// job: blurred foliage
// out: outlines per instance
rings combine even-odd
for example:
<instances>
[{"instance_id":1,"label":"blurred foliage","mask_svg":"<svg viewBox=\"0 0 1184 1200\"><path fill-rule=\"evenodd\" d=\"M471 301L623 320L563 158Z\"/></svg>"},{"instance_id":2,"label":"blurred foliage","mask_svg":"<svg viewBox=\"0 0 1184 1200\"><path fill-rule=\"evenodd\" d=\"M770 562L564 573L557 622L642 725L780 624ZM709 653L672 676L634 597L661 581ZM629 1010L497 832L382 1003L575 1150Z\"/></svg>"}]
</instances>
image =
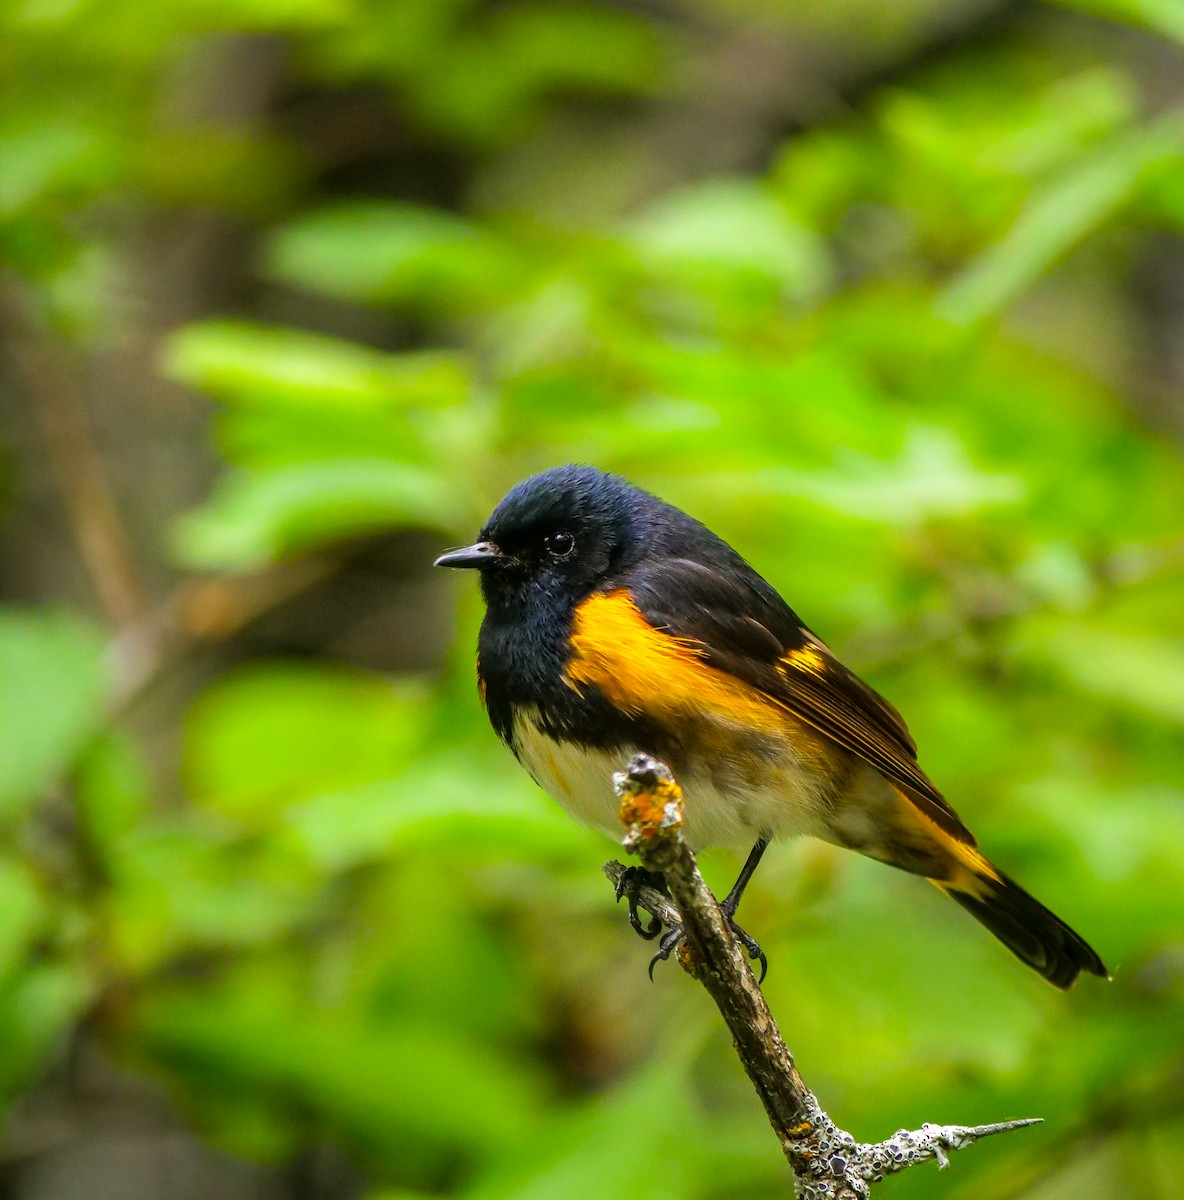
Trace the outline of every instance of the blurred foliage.
<instances>
[{"instance_id":1,"label":"blurred foliage","mask_svg":"<svg viewBox=\"0 0 1184 1200\"><path fill-rule=\"evenodd\" d=\"M189 112L169 90L177 60L231 34L282 40L305 87L377 86L421 139L488 162L508 160L568 100L633 106L676 95L692 34L673 20L603 5L457 0L13 0L0 11L0 260L38 322L74 345L101 345L121 321L120 236L139 208L208 208L264 227L259 275L269 288L383 314L395 334L378 344L225 315L179 328L161 354L166 375L212 398L220 473L206 501L177 524L170 553L184 571L254 578L390 530L429 529L441 545L466 541L507 486L534 469L574 459L617 470L697 514L739 547L812 624L910 718L925 764L995 857L1097 944L1117 980L1054 995L938 896L879 866L814 845L776 849L748 895L746 922L770 952L768 993L805 1073L840 1123L869 1138L924 1120L974 1122L1040 1113L1047 1127L960 1158L951 1178L920 1170L894 1185L899 1196L1175 1197L1183 1174L1184 894L1184 528L1180 447L1132 415L1140 362L1132 278L1153 242L1184 230L1184 111L1153 103L1112 31L1050 39L1062 11L880 87L855 110L789 135L764 170L676 183L596 220L557 218L553 194L434 207L415 196L330 197L298 139ZM182 717L181 798L167 799L125 722L100 631L55 610L0 614L0 1029L4 1097L29 1090L87 1017L120 1059L164 1080L195 1127L223 1149L275 1163L320 1140L344 1146L374 1182L373 1200L784 1196L785 1168L705 998L673 969L647 984L645 960L596 869L611 848L567 821L495 744L473 694L471 656L480 607L469 580L439 580L431 605L457 600L456 654L431 677L387 676L332 661L250 660L206 683ZM795 19L843 33L875 6L792 4L696 5L697 20L754 28ZM1140 28L1169 54L1184 25L1172 0L1076 0L1058 6ZM736 865L722 854L706 861L720 883Z\"/></svg>"}]
</instances>

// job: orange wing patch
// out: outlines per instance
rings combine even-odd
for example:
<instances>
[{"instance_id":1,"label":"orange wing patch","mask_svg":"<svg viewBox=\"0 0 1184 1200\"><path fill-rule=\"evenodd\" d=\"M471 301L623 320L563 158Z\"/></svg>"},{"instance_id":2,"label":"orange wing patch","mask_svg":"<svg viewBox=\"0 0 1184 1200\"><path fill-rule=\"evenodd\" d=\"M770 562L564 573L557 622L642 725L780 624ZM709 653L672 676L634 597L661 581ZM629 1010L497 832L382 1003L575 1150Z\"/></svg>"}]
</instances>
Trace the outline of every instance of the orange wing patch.
<instances>
[{"instance_id":1,"label":"orange wing patch","mask_svg":"<svg viewBox=\"0 0 1184 1200\"><path fill-rule=\"evenodd\" d=\"M784 656L784 661L792 667L815 674L820 674L825 670L826 661L822 653L808 646L793 650Z\"/></svg>"},{"instance_id":2,"label":"orange wing patch","mask_svg":"<svg viewBox=\"0 0 1184 1200\"><path fill-rule=\"evenodd\" d=\"M701 642L672 636L649 624L625 589L590 596L576 609L571 640L571 656L567 669L567 681L573 686L592 684L620 709L633 713L645 712L660 719L705 711L747 728L784 732L789 721L784 708L748 685L704 663Z\"/></svg>"}]
</instances>

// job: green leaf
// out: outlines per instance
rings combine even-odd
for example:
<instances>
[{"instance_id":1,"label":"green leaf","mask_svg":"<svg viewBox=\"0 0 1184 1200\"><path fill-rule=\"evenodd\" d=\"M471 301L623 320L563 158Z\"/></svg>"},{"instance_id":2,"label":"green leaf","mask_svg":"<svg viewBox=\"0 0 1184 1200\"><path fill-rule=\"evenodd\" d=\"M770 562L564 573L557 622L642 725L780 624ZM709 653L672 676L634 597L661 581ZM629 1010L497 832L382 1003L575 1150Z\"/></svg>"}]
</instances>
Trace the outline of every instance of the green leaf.
<instances>
[{"instance_id":1,"label":"green leaf","mask_svg":"<svg viewBox=\"0 0 1184 1200\"><path fill-rule=\"evenodd\" d=\"M582 832L540 790L526 786L518 775L485 773L479 784L452 760L418 766L397 777L315 795L289 810L287 820L293 843L321 870L337 871L390 854L402 844L433 838L444 844L507 844L517 853L530 846L540 851L582 844Z\"/></svg>"},{"instance_id":2,"label":"green leaf","mask_svg":"<svg viewBox=\"0 0 1184 1200\"><path fill-rule=\"evenodd\" d=\"M0 1058L0 1098L9 1099L19 1090L29 1087L53 1057L61 1054L72 1026L78 1021L94 994L94 987L78 962L46 962L29 963L21 972L0 981L0 1035L5 1049Z\"/></svg>"},{"instance_id":3,"label":"green leaf","mask_svg":"<svg viewBox=\"0 0 1184 1200\"><path fill-rule=\"evenodd\" d=\"M493 1150L521 1137L537 1118L538 1101L533 1079L511 1055L431 1020L428 1014L401 1013L386 1019L311 1000L294 978L260 971L242 973L226 987L158 992L141 1013L139 1031L159 1061L194 1064L205 1079L225 1093L255 1092L308 1113L376 1152L408 1138L455 1151Z\"/></svg>"},{"instance_id":4,"label":"green leaf","mask_svg":"<svg viewBox=\"0 0 1184 1200\"><path fill-rule=\"evenodd\" d=\"M696 1187L709 1151L709 1139L701 1138L700 1122L691 1102L688 1053L682 1048L644 1066L607 1092L569 1112L560 1112L487 1176L462 1193L464 1200L553 1200L558 1197L596 1196L597 1200L680 1200L699 1194ZM658 1119L664 1127L680 1130L681 1142L677 1153L666 1156L660 1171L628 1152L629 1140Z\"/></svg>"},{"instance_id":5,"label":"green leaf","mask_svg":"<svg viewBox=\"0 0 1184 1200\"><path fill-rule=\"evenodd\" d=\"M190 4L202 26L218 30L242 30L252 32L287 32L305 29L320 31L342 25L357 17L354 0L190 0Z\"/></svg>"},{"instance_id":6,"label":"green leaf","mask_svg":"<svg viewBox=\"0 0 1184 1200\"><path fill-rule=\"evenodd\" d=\"M307 549L352 536L411 525L441 528L456 524L463 510L457 502L456 490L442 474L386 460L354 459L289 466L267 471L228 473L206 505L182 518L175 529L175 543L180 560L191 566L216 569L238 569L266 564Z\"/></svg>"},{"instance_id":7,"label":"green leaf","mask_svg":"<svg viewBox=\"0 0 1184 1200\"><path fill-rule=\"evenodd\" d=\"M628 12L568 0L560 9L545 1L521 1L490 10L483 22L463 36L437 61L431 87L422 89L415 97L416 111L427 121L475 144L502 145L522 135L544 107L548 91L559 89L589 93L626 94L651 91L661 69L660 45L651 24Z\"/></svg>"},{"instance_id":8,"label":"green leaf","mask_svg":"<svg viewBox=\"0 0 1184 1200\"><path fill-rule=\"evenodd\" d=\"M88 841L90 850L101 860L114 853L125 837L135 833L152 809L152 781L148 768L142 760L139 746L125 729L116 731L108 729L95 738L78 761L74 785L74 795L80 827Z\"/></svg>"},{"instance_id":9,"label":"green leaf","mask_svg":"<svg viewBox=\"0 0 1184 1200\"><path fill-rule=\"evenodd\" d=\"M1008 234L957 277L938 298L938 312L956 324L971 324L995 313L1031 285L1082 240L1132 200L1156 169L1184 154L1184 112L1174 112L1148 128L1129 131L1079 163L1033 197Z\"/></svg>"},{"instance_id":10,"label":"green leaf","mask_svg":"<svg viewBox=\"0 0 1184 1200\"><path fill-rule=\"evenodd\" d=\"M519 257L505 242L478 226L438 210L403 204L354 203L336 206L305 216L275 234L266 257L266 271L278 281L327 295L373 303L395 301L424 303L434 310L453 311L502 300L523 286L523 267Z\"/></svg>"},{"instance_id":11,"label":"green leaf","mask_svg":"<svg viewBox=\"0 0 1184 1200\"><path fill-rule=\"evenodd\" d=\"M49 194L74 193L87 194L108 185L119 172L123 148L93 126L65 120L39 120L27 124L14 122L0 127L0 217L6 217L35 204Z\"/></svg>"},{"instance_id":12,"label":"green leaf","mask_svg":"<svg viewBox=\"0 0 1184 1200\"><path fill-rule=\"evenodd\" d=\"M1177 0L1056 0L1060 5L1096 16L1122 21L1154 31L1180 42L1184 42L1184 6Z\"/></svg>"},{"instance_id":13,"label":"green leaf","mask_svg":"<svg viewBox=\"0 0 1184 1200\"><path fill-rule=\"evenodd\" d=\"M459 356L442 353L388 355L350 342L289 329L223 321L189 325L170 338L164 361L165 372L173 378L238 405L279 404L349 413L386 410L408 405L433 407L461 402L469 395L470 383Z\"/></svg>"},{"instance_id":14,"label":"green leaf","mask_svg":"<svg viewBox=\"0 0 1184 1200\"><path fill-rule=\"evenodd\" d=\"M1177 638L1157 637L1135 632L1118 632L1074 622L1055 623L1039 619L1031 621L1016 645L1023 657L1049 665L1064 679L1088 693L1161 720L1184 725L1184 643Z\"/></svg>"},{"instance_id":15,"label":"green leaf","mask_svg":"<svg viewBox=\"0 0 1184 1200\"><path fill-rule=\"evenodd\" d=\"M760 493L807 498L836 513L892 525L919 523L932 518L962 516L986 508L1018 504L1026 494L1022 481L1014 475L984 472L970 463L963 444L947 429L913 428L897 461L887 463L851 453L841 455L835 467L823 473L772 467L755 473L748 482L736 481L736 486Z\"/></svg>"},{"instance_id":16,"label":"green leaf","mask_svg":"<svg viewBox=\"0 0 1184 1200\"><path fill-rule=\"evenodd\" d=\"M108 866L115 884L105 908L110 951L122 970L145 974L174 959L200 950L267 946L305 919L315 897L315 879L299 862L273 852L270 847L238 842L211 822L192 819L143 828L122 840Z\"/></svg>"},{"instance_id":17,"label":"green leaf","mask_svg":"<svg viewBox=\"0 0 1184 1200\"><path fill-rule=\"evenodd\" d=\"M237 819L268 821L295 802L325 790L367 784L400 771L419 744L428 718L429 696L422 684L411 680L389 681L338 668L283 664L253 666L223 677L191 708L186 725L185 776L190 794L200 803Z\"/></svg>"},{"instance_id":18,"label":"green leaf","mask_svg":"<svg viewBox=\"0 0 1184 1200\"><path fill-rule=\"evenodd\" d=\"M0 773L0 817L10 817L34 800L38 793L63 774L102 721L105 684L101 641L91 627L66 616L0 610Z\"/></svg>"},{"instance_id":19,"label":"green leaf","mask_svg":"<svg viewBox=\"0 0 1184 1200\"><path fill-rule=\"evenodd\" d=\"M4 914L0 922L0 978L10 973L23 959L27 946L42 924L44 912L44 899L35 877L25 865L6 858L0 858L0 913Z\"/></svg>"},{"instance_id":20,"label":"green leaf","mask_svg":"<svg viewBox=\"0 0 1184 1200\"><path fill-rule=\"evenodd\" d=\"M827 274L827 262L820 240L795 221L768 191L753 183L737 180L717 180L696 185L662 199L629 224L630 238L644 261L660 272L687 270L720 270L764 277L778 284L788 295L799 297L819 289Z\"/></svg>"}]
</instances>

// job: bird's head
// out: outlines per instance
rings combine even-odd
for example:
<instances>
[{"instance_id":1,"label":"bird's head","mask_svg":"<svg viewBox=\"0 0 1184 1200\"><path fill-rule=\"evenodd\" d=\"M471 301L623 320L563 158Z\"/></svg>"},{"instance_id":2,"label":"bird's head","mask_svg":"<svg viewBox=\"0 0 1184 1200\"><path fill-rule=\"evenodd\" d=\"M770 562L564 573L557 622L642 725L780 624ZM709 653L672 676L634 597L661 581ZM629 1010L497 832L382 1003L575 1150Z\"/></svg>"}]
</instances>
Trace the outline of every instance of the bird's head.
<instances>
[{"instance_id":1,"label":"bird's head","mask_svg":"<svg viewBox=\"0 0 1184 1200\"><path fill-rule=\"evenodd\" d=\"M549 469L520 482L498 504L473 545L448 552L436 560L436 566L477 569L481 574L483 594L489 607L501 606L536 590L565 597L574 604L592 592L631 557L637 539L637 517L651 498L619 477L585 466L566 466Z\"/></svg>"}]
</instances>

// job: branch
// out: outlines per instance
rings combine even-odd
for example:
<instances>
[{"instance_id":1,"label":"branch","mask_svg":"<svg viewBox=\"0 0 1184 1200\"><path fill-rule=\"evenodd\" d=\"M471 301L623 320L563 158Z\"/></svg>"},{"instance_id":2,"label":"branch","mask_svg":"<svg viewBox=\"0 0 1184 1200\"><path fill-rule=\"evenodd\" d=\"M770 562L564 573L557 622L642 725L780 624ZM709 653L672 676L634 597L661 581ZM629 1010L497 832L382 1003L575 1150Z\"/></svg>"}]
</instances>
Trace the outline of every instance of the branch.
<instances>
[{"instance_id":1,"label":"branch","mask_svg":"<svg viewBox=\"0 0 1184 1200\"><path fill-rule=\"evenodd\" d=\"M24 291L13 281L0 278L0 312L14 330L8 347L38 413L50 462L80 554L103 608L118 629L132 625L151 609L151 597L143 583L130 537L122 520L103 456L92 435L82 392L68 362L68 346L52 340Z\"/></svg>"},{"instance_id":2,"label":"branch","mask_svg":"<svg viewBox=\"0 0 1184 1200\"><path fill-rule=\"evenodd\" d=\"M648 886L638 889L638 904L669 925L682 923L687 951L679 956L687 970L705 986L726 1021L742 1064L755 1087L792 1170L798 1200L865 1200L872 1184L917 1163L935 1158L944 1169L950 1152L964 1148L980 1138L1039 1123L1039 1119L1017 1120L973 1127L926 1124L918 1131L902 1130L881 1143L863 1144L835 1124L803 1081L764 998L741 945L700 874L694 855L682 836L683 806L681 790L666 765L641 753L614 780L626 829L625 850L638 854L647 870L662 873L673 899ZM603 869L616 886L627 868L610 861Z\"/></svg>"}]
</instances>

